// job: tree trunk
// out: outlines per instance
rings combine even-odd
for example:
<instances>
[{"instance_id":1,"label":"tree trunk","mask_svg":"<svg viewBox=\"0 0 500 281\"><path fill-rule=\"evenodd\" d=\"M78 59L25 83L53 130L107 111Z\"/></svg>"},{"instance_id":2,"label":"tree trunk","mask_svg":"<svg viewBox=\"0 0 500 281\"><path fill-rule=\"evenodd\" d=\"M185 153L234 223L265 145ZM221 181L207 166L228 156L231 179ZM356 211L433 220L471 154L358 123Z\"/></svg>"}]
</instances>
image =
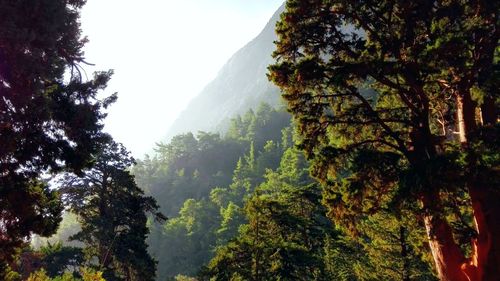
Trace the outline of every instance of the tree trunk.
<instances>
[{"instance_id":1,"label":"tree trunk","mask_svg":"<svg viewBox=\"0 0 500 281\"><path fill-rule=\"evenodd\" d=\"M498 114L498 109L496 108L494 99L490 97L486 97L484 100L483 104L481 106L481 121L482 125L493 125L497 122Z\"/></svg>"},{"instance_id":2,"label":"tree trunk","mask_svg":"<svg viewBox=\"0 0 500 281\"><path fill-rule=\"evenodd\" d=\"M457 112L458 130L459 138L460 142L465 146L468 142L468 134L476 128L475 119L475 107L470 95L471 94L456 94Z\"/></svg>"},{"instance_id":3,"label":"tree trunk","mask_svg":"<svg viewBox=\"0 0 500 281\"><path fill-rule=\"evenodd\" d=\"M493 191L488 192L487 190L480 189L472 184L469 188L473 210L475 225L477 233L477 237L472 240L472 254L468 261L464 266L464 269L471 278L471 280L492 281L500 281L500 201L500 196Z\"/></svg>"},{"instance_id":4,"label":"tree trunk","mask_svg":"<svg viewBox=\"0 0 500 281\"><path fill-rule=\"evenodd\" d=\"M411 281L411 270L410 259L408 251L409 246L408 245L406 237L407 236L406 232L407 232L405 227L404 226L400 226L399 240L401 249L400 253L403 260L402 277L402 281Z\"/></svg>"},{"instance_id":5,"label":"tree trunk","mask_svg":"<svg viewBox=\"0 0 500 281\"><path fill-rule=\"evenodd\" d=\"M500 196L499 191L494 188L489 187L489 183L485 183L479 178L488 178L484 176L469 175L467 185L472 206L475 226L478 235L471 241L472 251L471 256L461 267L471 281L500 281ZM457 96L457 116L460 140L464 149L467 149L470 144L470 134L476 129L475 110L476 106L471 99L469 92L465 91ZM496 109L488 99L483 106L481 113L481 120L484 125L490 125L496 123ZM474 167L476 160L474 155L469 155L467 160L470 171L475 171Z\"/></svg>"},{"instance_id":6,"label":"tree trunk","mask_svg":"<svg viewBox=\"0 0 500 281\"><path fill-rule=\"evenodd\" d=\"M500 196L498 192L493 196L490 194L486 196L482 205L485 216L486 225L487 229L486 230L491 238L491 243L486 262L487 262L484 266L484 271L485 275L483 280L488 281L500 281Z\"/></svg>"},{"instance_id":7,"label":"tree trunk","mask_svg":"<svg viewBox=\"0 0 500 281\"><path fill-rule=\"evenodd\" d=\"M424 221L429 241L429 245L432 253L438 275L441 281L470 281L462 269L462 266L466 260L461 250L453 238L452 230L447 221L440 217L439 202L440 202L439 195L435 192L430 192L421 199L426 210L424 217Z\"/></svg>"}]
</instances>

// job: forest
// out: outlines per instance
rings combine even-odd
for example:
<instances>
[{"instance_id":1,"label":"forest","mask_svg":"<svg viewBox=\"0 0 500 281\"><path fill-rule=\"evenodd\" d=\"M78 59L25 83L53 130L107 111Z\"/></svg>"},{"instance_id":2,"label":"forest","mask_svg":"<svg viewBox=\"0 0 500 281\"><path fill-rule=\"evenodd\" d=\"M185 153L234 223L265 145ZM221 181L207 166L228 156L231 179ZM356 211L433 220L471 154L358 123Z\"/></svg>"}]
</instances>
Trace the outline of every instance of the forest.
<instances>
[{"instance_id":1,"label":"forest","mask_svg":"<svg viewBox=\"0 0 500 281\"><path fill-rule=\"evenodd\" d=\"M130 281L303 280L500 281L500 2L479 0L403 1L287 0L276 14L274 49L263 80L272 82L280 91L281 101L277 103L276 92L259 80L252 89L264 89L256 99L232 93L234 99L252 103L245 111L227 118L215 99L210 102L210 120L225 119L212 127L220 130L183 132L158 143L144 157L136 157L104 128L108 111L120 97L107 89L113 78L114 70L98 71L89 77L84 49L89 40L83 34L80 18L86 0L0 0L0 223L0 281ZM256 61L269 59L247 50L248 72L260 73ZM253 43L261 40L272 41L266 32Z\"/></svg>"}]
</instances>

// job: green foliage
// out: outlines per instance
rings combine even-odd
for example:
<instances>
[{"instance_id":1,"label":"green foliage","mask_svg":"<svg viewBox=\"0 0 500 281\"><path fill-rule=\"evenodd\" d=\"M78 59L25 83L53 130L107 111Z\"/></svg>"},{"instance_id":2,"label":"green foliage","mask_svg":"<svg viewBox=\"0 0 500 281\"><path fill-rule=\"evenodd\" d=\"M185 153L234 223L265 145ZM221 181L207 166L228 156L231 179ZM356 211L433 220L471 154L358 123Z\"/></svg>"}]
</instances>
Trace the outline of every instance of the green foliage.
<instances>
[{"instance_id":1,"label":"green foliage","mask_svg":"<svg viewBox=\"0 0 500 281\"><path fill-rule=\"evenodd\" d=\"M133 159L122 145L116 143L109 137L102 145L99 153L95 155L95 163L92 169L84 170L81 177L69 174L61 181L64 198L71 211L77 215L82 229L70 238L82 242L87 260L96 268L102 271L107 281L136 279L147 280L154 280L156 268L156 263L147 252L146 239L149 232L147 225L148 213L160 221L165 219L162 214L157 211L158 207L155 200L151 197L144 196L144 192L135 184L134 177L126 170L135 163Z\"/></svg>"},{"instance_id":2,"label":"green foliage","mask_svg":"<svg viewBox=\"0 0 500 281\"><path fill-rule=\"evenodd\" d=\"M240 227L238 236L227 244L217 249L216 255L210 262L202 274L203 278L214 280L329 280L325 272L325 265L323 259L323 252L324 242L327 237L333 238L335 234L331 225L325 215L325 211L320 204L320 190L308 176L307 164L297 151L288 148L283 157L278 172L267 171L266 181L256 189L245 203L244 211L248 222Z\"/></svg>"},{"instance_id":3,"label":"green foliage","mask_svg":"<svg viewBox=\"0 0 500 281\"><path fill-rule=\"evenodd\" d=\"M464 273L466 257L461 255L456 239L464 234L457 225L471 225L472 221L467 214L473 207L463 199L470 196L476 207L476 215L482 216L478 206L489 213L485 226L478 234L491 232L485 236L498 237L498 218L500 211L495 206L499 194L491 186L496 184L498 179L487 166L478 165L477 160L483 157L464 148L474 146L478 123L491 128L498 120L498 62L495 58L500 37L498 15L498 2L480 4L467 1L399 1L289 0L277 26L278 40L275 55L277 62L269 67L269 78L283 90L283 95L298 127L301 137L299 146L313 162L312 173L325 187L323 202L328 208L330 218L353 234L365 231L362 226L381 214L398 216L404 213L410 218L427 218L427 234L432 245L438 271L442 279L470 279L470 273ZM498 245L483 262L486 268L499 268ZM480 272L483 265L475 264L473 271ZM407 281L413 274L408 270L404 277ZM499 272L492 270L486 275L497 276ZM498 131L492 130L490 134L498 139ZM453 258L446 259L443 253L452 253ZM455 131L461 132L458 140L454 135ZM481 121L476 117L480 107ZM485 174L489 179L483 181Z\"/></svg>"},{"instance_id":4,"label":"green foliage","mask_svg":"<svg viewBox=\"0 0 500 281\"><path fill-rule=\"evenodd\" d=\"M14 271L8 266L4 266L0 265L0 269L3 273L3 277L5 281L18 281L22 280L22 276L18 272Z\"/></svg>"},{"instance_id":5,"label":"green foliage","mask_svg":"<svg viewBox=\"0 0 500 281\"><path fill-rule=\"evenodd\" d=\"M69 212L63 212L62 216L62 220L60 223L56 233L49 237L44 237L36 236L32 237L31 242L31 246L35 249L39 249L44 246L48 246L50 244L55 244L62 243L66 246L70 246L77 247L81 246L81 243L74 241L70 241L70 237L75 234L81 229L77 219L76 215Z\"/></svg>"},{"instance_id":6,"label":"green foliage","mask_svg":"<svg viewBox=\"0 0 500 281\"><path fill-rule=\"evenodd\" d=\"M386 213L379 213L361 222L359 228L362 233L355 241L359 243L360 249L365 256L365 260L359 261L352 261L354 265L354 271L360 280L437 280L432 272L431 261L431 257L427 253L426 233L418 227L418 223L415 218L408 214L399 217Z\"/></svg>"},{"instance_id":7,"label":"green foliage","mask_svg":"<svg viewBox=\"0 0 500 281\"><path fill-rule=\"evenodd\" d=\"M211 187L227 185L231 180L235 164L246 148L237 141L221 139L219 135L201 132L196 139L191 133L174 137L170 143L157 145L157 155L153 158L147 158L143 161L139 161L133 169L138 185L142 187L160 202L165 202L161 206L161 211L169 216L175 216L181 208L184 201L191 198L196 199L201 199L209 194ZM224 161L218 161L220 157L224 157Z\"/></svg>"},{"instance_id":8,"label":"green foliage","mask_svg":"<svg viewBox=\"0 0 500 281\"><path fill-rule=\"evenodd\" d=\"M199 154L208 155L204 151L229 143L239 143L247 148L234 155L222 152L210 160L211 167L220 167L218 162L233 159L234 165L231 171L213 169L211 175L230 174L232 178L225 185L209 186L209 194L184 200L177 216L173 217L160 229L152 223L154 236L149 239L151 252L159 259L158 275L160 279L174 280L178 274L193 276L202 268L200 280L380 280L393 277L407 269L403 265L408 259L412 276L431 276L427 280L433 280L427 263L421 259L422 242L412 236L407 245L409 255L401 256L399 240L386 240L391 249L384 253L385 248L375 247L376 243L383 243L388 233L396 238L400 231L395 222L384 217L377 220L359 218L360 223L367 226L359 229L357 237L344 236L344 229L335 227L326 216L328 210L320 204L324 198L321 189L309 175L309 162L293 146L301 137L294 134L291 127L280 127L273 130L272 138L259 147L246 133L235 142L237 131L246 132L241 128L223 140L216 135L202 134L194 140L191 134L177 137L174 150L171 143L163 146L165 153L138 165L134 169L135 173L146 172L137 176L145 185L151 187L161 182L167 182L168 174L175 179L172 185L157 186L148 190L169 189L179 193L184 188L191 188L193 182L206 173L206 161L196 160ZM373 170L365 179L388 171L396 158L392 154L366 155L360 153L359 167L349 167L353 172L371 166ZM385 159L387 165L376 168L377 159ZM159 201L165 204L179 198L175 196ZM209 140L201 148L199 144L202 137ZM378 268L377 264L387 264L383 269ZM409 233L413 233L416 229L413 225ZM165 151L178 151L171 155ZM246 117L256 115L251 111ZM242 118L236 118L234 122L240 122ZM195 150L182 149L188 147ZM162 155L170 155L161 159Z\"/></svg>"},{"instance_id":9,"label":"green foliage","mask_svg":"<svg viewBox=\"0 0 500 281\"><path fill-rule=\"evenodd\" d=\"M182 275L178 275L175 277L175 281L197 281L197 279L189 277Z\"/></svg>"},{"instance_id":10,"label":"green foliage","mask_svg":"<svg viewBox=\"0 0 500 281\"><path fill-rule=\"evenodd\" d=\"M267 105L262 105L256 112L250 111L242 117L234 118L231 127L226 137L215 134L200 132L196 137L192 134L177 135L167 144L160 144L157 149L157 155L139 162L133 169L138 184L161 203L161 208L171 219L163 226L153 224L149 240L150 252L159 260L158 273L159 279L173 279L177 274L193 275L213 257L215 248L224 244L238 234L239 226L245 222L243 207L245 202L257 185L264 181L265 169L275 169L279 164L283 148L281 147L282 131L290 122L288 114L271 108Z\"/></svg>"},{"instance_id":11,"label":"green foliage","mask_svg":"<svg viewBox=\"0 0 500 281\"><path fill-rule=\"evenodd\" d=\"M0 78L0 116L0 209L2 224L0 247L0 262L12 261L15 248L21 246L24 240L34 234L48 236L54 233L59 222L62 209L59 196L55 191L39 180L42 174L55 173L65 170L73 171L77 173L91 164L91 156L96 150L96 142L103 126L102 121L106 114L102 110L116 99L114 95L103 100L99 99L98 92L104 89L111 76L112 72L98 72L90 81L83 81L80 64L85 64L82 49L87 40L81 36L79 18L80 9L86 2L82 0L7 1L0 1ZM65 78L65 73L71 74Z\"/></svg>"},{"instance_id":12,"label":"green foliage","mask_svg":"<svg viewBox=\"0 0 500 281\"><path fill-rule=\"evenodd\" d=\"M47 243L49 244L41 248L40 251L43 255L42 263L44 264L44 268L49 276L54 278L55 276L62 275L72 269L75 269L82 265L84 261L84 257L83 252L81 248L69 247L65 246L60 242L54 244Z\"/></svg>"},{"instance_id":13,"label":"green foliage","mask_svg":"<svg viewBox=\"0 0 500 281\"><path fill-rule=\"evenodd\" d=\"M197 201L189 198L179 212L179 216L170 220L165 224L162 239L162 244L157 245L164 251L161 251L158 275L162 278L166 277L172 278L179 273L193 275L197 270L200 265L205 263L209 260L211 247L215 244L215 236L213 235L218 217L217 209L211 204L205 200Z\"/></svg>"},{"instance_id":14,"label":"green foliage","mask_svg":"<svg viewBox=\"0 0 500 281\"><path fill-rule=\"evenodd\" d=\"M44 269L41 270L31 274L27 280L28 281L51 281L51 278L47 276L47 275Z\"/></svg>"},{"instance_id":15,"label":"green foliage","mask_svg":"<svg viewBox=\"0 0 500 281\"><path fill-rule=\"evenodd\" d=\"M53 278L49 277L44 269L42 269L32 274L28 277L27 281L106 281L102 276L101 272L94 271L87 268L81 268L81 278L74 277L71 273L65 273L60 276L57 276Z\"/></svg>"},{"instance_id":16,"label":"green foliage","mask_svg":"<svg viewBox=\"0 0 500 281\"><path fill-rule=\"evenodd\" d=\"M87 268L83 268L82 271L82 281L105 281L107 280L102 277L103 273L101 272L92 270Z\"/></svg>"},{"instance_id":17,"label":"green foliage","mask_svg":"<svg viewBox=\"0 0 500 281\"><path fill-rule=\"evenodd\" d=\"M105 108L116 100L116 95L100 100L97 93L105 88L113 72L99 72L89 81L83 81L81 64L85 64L82 49L87 40L80 35L79 12L86 1L82 0L0 1L0 280L21 280L29 267L14 258L29 236L52 236L60 223L62 211L61 196L82 227L69 238L83 243L83 249L48 243L37 252L25 251L44 267L28 276L28 281L102 281L155 279L156 263L150 253L159 260L158 275L161 280L195 280L190 277L198 273L203 280L434 280L421 219L426 223L428 237L440 266L466 272L468 280L475 273L497 278L500 259L498 194L500 157L498 116L500 101L500 39L497 1L397 1L289 0L277 28L279 39L269 76L281 89L295 123L291 124L289 115L266 104L233 119L226 136L203 132L177 135L167 144L158 144L155 156L136 163L126 149L101 132ZM66 172L58 192L42 179L43 175ZM65 241L73 224L64 222L57 236ZM455 265L439 255L448 251L454 253ZM460 252L482 255L468 260ZM166 222L159 209L173 218ZM92 267L72 272L82 264ZM459 131L459 142L452 134ZM305 152L306 159L294 145ZM443 280L443 269L437 268Z\"/></svg>"}]
</instances>

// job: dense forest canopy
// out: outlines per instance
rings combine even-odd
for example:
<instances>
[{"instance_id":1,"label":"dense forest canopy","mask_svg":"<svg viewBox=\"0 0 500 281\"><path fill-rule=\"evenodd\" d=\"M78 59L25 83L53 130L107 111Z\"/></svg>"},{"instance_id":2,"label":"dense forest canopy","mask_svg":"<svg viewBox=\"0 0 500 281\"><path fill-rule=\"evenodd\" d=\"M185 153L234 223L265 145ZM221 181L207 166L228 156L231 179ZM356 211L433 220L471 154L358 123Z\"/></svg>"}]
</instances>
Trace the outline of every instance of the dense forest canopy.
<instances>
[{"instance_id":1,"label":"dense forest canopy","mask_svg":"<svg viewBox=\"0 0 500 281\"><path fill-rule=\"evenodd\" d=\"M85 58L82 50L87 41L81 34L79 16L85 0L0 0L0 279L11 281L285 280L385 280L500 281L500 149L499 145L500 65L500 7L497 1L388 1L289 0L275 13L276 35L268 24L263 33L236 56L259 75L245 77L239 64L238 79L226 85L253 85L252 89L269 89L261 62L270 62L272 53L264 54L275 39L275 50L267 78L282 90L283 104L278 107L274 96L256 106L264 92L256 92L252 103L238 108L253 108L236 116L217 115L218 107L210 108L211 119L227 121L210 127L224 127L223 133L198 131L180 134L154 146L154 153L137 160L111 136L103 132L105 110L118 96L103 94L113 71L98 72L90 79L84 73ZM238 101L238 90L225 89L224 94Z\"/></svg>"},{"instance_id":2,"label":"dense forest canopy","mask_svg":"<svg viewBox=\"0 0 500 281\"><path fill-rule=\"evenodd\" d=\"M372 278L380 280L395 279L405 276L422 280L435 280L428 262L430 258L425 252L423 233L414 227L415 221L410 217L397 217L387 213L365 221L361 237L350 237L337 228L326 216L326 210L321 203L323 197L321 187L309 174L309 164L295 145L299 137L294 131L289 114L262 104L255 112L249 111L244 115L233 118L227 135L223 137L202 132L196 137L190 134L176 136L169 145L159 144L157 156L140 162L133 169L139 183L163 205L162 210L170 216L163 225L153 224L149 242L152 255L158 259L158 280L183 280L184 276L195 276L202 280L361 280ZM205 165L214 161L228 165ZM401 248L408 252L402 256ZM377 269L383 263L384 270Z\"/></svg>"}]
</instances>

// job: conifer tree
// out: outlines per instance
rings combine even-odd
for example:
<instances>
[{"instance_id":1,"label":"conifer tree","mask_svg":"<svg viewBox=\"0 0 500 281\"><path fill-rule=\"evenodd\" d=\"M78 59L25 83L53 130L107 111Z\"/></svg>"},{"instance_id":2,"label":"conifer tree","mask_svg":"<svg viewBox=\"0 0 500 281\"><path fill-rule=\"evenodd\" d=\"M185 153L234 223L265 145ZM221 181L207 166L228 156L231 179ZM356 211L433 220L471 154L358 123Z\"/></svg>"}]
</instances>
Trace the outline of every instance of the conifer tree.
<instances>
[{"instance_id":1,"label":"conifer tree","mask_svg":"<svg viewBox=\"0 0 500 281\"><path fill-rule=\"evenodd\" d=\"M154 219L161 221L166 218L157 211L158 207L155 200L151 197L146 197L143 192L135 183L134 178L127 169L136 162L121 144L117 144L110 137L105 139L99 151L95 156L95 163L93 168L84 170L82 176L68 175L61 181L64 198L72 213L77 214L82 230L70 238L83 242L85 246L84 251L90 264L102 272L105 279L109 281L120 280L154 280L156 268L156 263L147 252L146 238L149 232L147 225L148 215L152 215Z\"/></svg>"},{"instance_id":2,"label":"conifer tree","mask_svg":"<svg viewBox=\"0 0 500 281\"><path fill-rule=\"evenodd\" d=\"M438 275L443 280L498 280L500 265L500 216L498 188L500 156L498 144L498 69L500 26L498 1L387 1L291 0L277 27L279 38L275 55L278 62L270 68L270 78L283 89L290 110L297 121L303 139L301 145L310 158L314 158L314 175L326 185L326 204L330 207L330 217L354 230L362 215L373 214L388 206L422 215ZM462 221L460 212L449 212L456 209L466 209L474 214L472 244L460 246L455 221ZM468 198L472 201L463 207L453 198ZM461 246L472 250L468 258ZM456 131L460 134L457 140L452 133Z\"/></svg>"},{"instance_id":3,"label":"conifer tree","mask_svg":"<svg viewBox=\"0 0 500 281\"><path fill-rule=\"evenodd\" d=\"M215 206L206 200L201 200L187 199L179 212L179 216L171 219L164 225L163 234L162 252L159 256L160 260L160 266L158 274L159 278L169 280L178 274L193 275L198 271L199 267L210 260L212 247L215 245L215 237L214 233L219 219Z\"/></svg>"},{"instance_id":4,"label":"conifer tree","mask_svg":"<svg viewBox=\"0 0 500 281\"><path fill-rule=\"evenodd\" d=\"M0 5L0 267L0 273L6 262L11 261L15 248L33 234L48 236L56 231L62 209L58 195L39 179L41 174L55 173L65 169L78 173L90 164L90 156L96 149L96 141L102 126L102 120L106 115L100 110L115 100L115 95L102 101L97 98L97 91L104 89L111 75L111 71L96 73L92 80L84 81L81 64L85 64L82 48L87 40L81 35L79 17L81 7L85 4L85 0L23 0L19 1L1 0Z\"/></svg>"},{"instance_id":5,"label":"conifer tree","mask_svg":"<svg viewBox=\"0 0 500 281\"><path fill-rule=\"evenodd\" d=\"M318 187L308 175L307 164L297 151L290 149L285 152L278 172L268 171L265 182L256 189L246 202L244 207L247 223L241 226L237 237L218 248L215 256L202 273L202 277L212 280L330 280L323 258L323 250L326 239L335 237L332 226L325 216L325 210L320 204L320 193Z\"/></svg>"},{"instance_id":6,"label":"conifer tree","mask_svg":"<svg viewBox=\"0 0 500 281\"><path fill-rule=\"evenodd\" d=\"M403 281L418 280L422 281L427 280L437 280L433 273L430 261L431 257L426 253L427 246L423 245L425 242L425 231L418 228L418 224L414 216L406 215L396 215L386 212L381 212L362 221L358 227L361 234L353 240L353 243L359 244L360 249L364 257L360 260L353 260L355 274L362 280L399 280Z\"/></svg>"},{"instance_id":7,"label":"conifer tree","mask_svg":"<svg viewBox=\"0 0 500 281\"><path fill-rule=\"evenodd\" d=\"M134 169L139 183L162 203L162 208L171 218L164 226L152 225L152 234L148 242L153 256L158 259L158 279L173 280L177 274L193 275L213 257L215 250L223 246L237 235L241 225L247 222L244 213L244 205L257 186L263 182L266 169L276 169L284 149L280 145L283 127L289 125L289 116L286 112L278 111L262 104L256 115L253 111L248 111L243 118L234 118L228 134L223 138L216 134L199 132L195 138L193 134L186 134L175 137L170 143L160 145L154 158L140 162ZM261 145L255 145L257 139Z\"/></svg>"}]
</instances>

